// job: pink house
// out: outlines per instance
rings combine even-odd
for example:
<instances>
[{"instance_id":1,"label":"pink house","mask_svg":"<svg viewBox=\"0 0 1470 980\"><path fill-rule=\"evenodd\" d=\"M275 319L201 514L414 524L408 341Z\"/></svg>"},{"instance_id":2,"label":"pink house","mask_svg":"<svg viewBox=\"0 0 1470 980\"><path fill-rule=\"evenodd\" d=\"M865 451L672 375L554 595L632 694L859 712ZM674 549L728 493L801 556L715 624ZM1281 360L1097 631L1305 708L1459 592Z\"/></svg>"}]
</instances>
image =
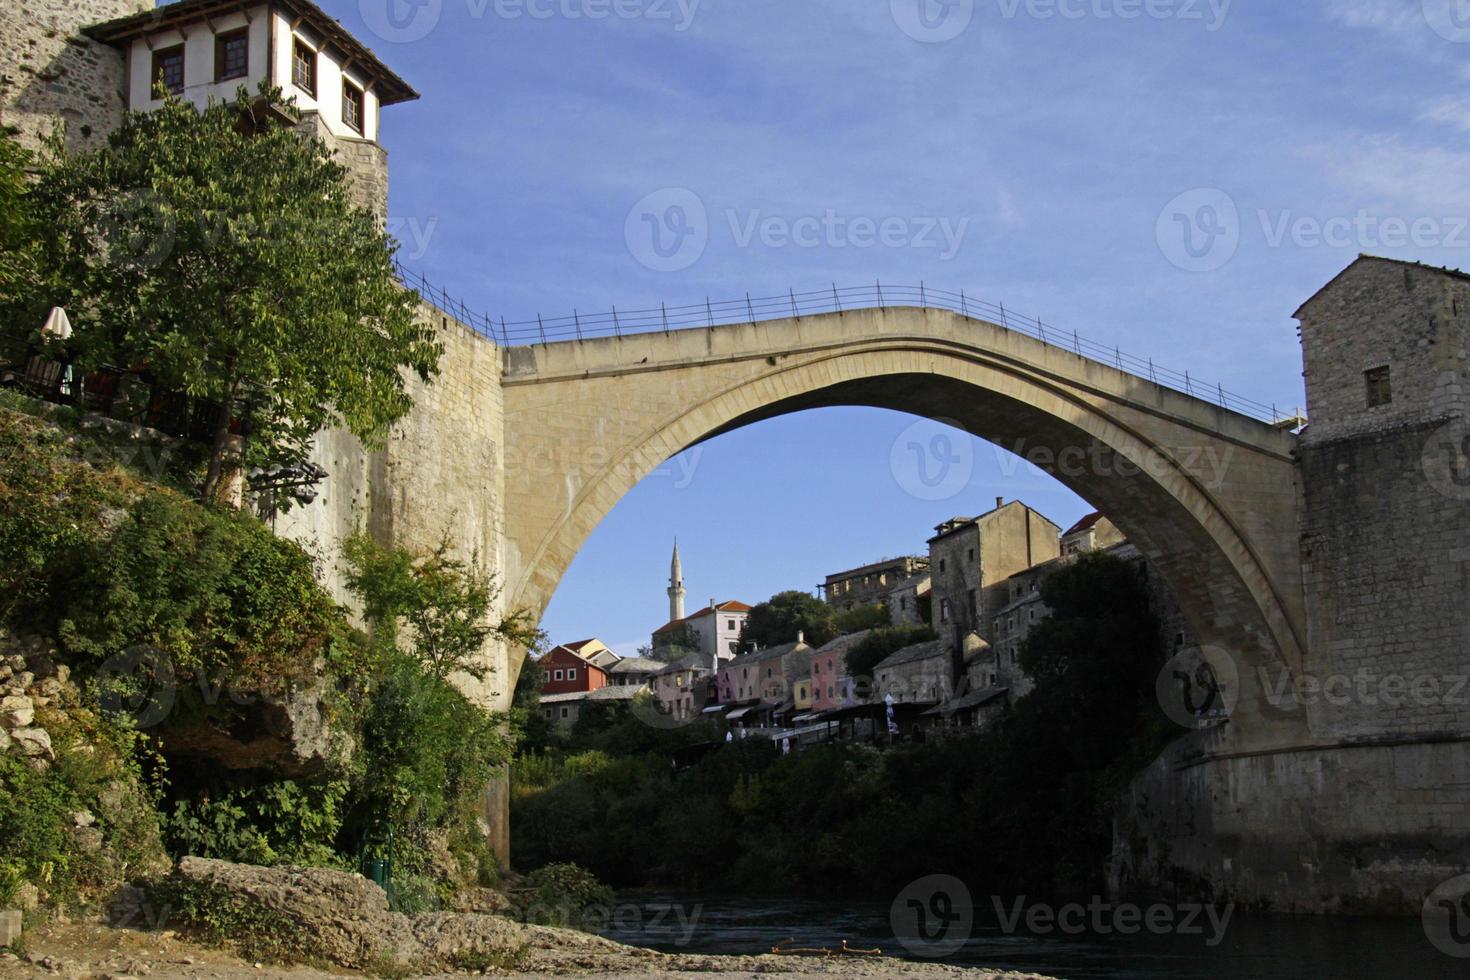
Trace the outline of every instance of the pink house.
<instances>
[{"instance_id":1,"label":"pink house","mask_svg":"<svg viewBox=\"0 0 1470 980\"><path fill-rule=\"evenodd\" d=\"M852 704L850 685L846 665L846 654L865 639L871 631L864 631L838 637L814 652L811 663L812 711L829 711Z\"/></svg>"}]
</instances>

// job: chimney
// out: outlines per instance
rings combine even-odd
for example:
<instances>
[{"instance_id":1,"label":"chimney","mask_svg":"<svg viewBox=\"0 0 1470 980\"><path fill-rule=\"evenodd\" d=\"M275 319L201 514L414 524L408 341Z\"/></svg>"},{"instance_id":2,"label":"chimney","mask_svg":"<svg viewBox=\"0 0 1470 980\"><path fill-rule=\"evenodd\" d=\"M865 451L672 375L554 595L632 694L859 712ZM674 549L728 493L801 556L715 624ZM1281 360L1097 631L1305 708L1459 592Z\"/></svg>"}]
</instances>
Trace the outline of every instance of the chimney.
<instances>
[{"instance_id":1,"label":"chimney","mask_svg":"<svg viewBox=\"0 0 1470 980\"><path fill-rule=\"evenodd\" d=\"M997 496L996 499L996 509L999 509L1004 506L1004 502L1005 498L1002 496Z\"/></svg>"},{"instance_id":2,"label":"chimney","mask_svg":"<svg viewBox=\"0 0 1470 980\"><path fill-rule=\"evenodd\" d=\"M799 630L797 634L797 644L804 644L804 631Z\"/></svg>"},{"instance_id":3,"label":"chimney","mask_svg":"<svg viewBox=\"0 0 1470 980\"><path fill-rule=\"evenodd\" d=\"M715 598L711 597L709 601L709 608L713 610L717 610L717 604Z\"/></svg>"}]
</instances>

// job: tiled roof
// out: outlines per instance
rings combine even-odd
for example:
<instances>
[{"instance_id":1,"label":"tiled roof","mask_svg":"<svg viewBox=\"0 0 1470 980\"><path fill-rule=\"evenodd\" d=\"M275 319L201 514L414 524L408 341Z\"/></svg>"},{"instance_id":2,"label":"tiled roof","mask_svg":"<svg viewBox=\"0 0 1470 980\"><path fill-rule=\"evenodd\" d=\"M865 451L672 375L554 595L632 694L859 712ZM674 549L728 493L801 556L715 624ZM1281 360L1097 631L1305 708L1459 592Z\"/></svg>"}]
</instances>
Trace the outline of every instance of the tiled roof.
<instances>
[{"instance_id":1,"label":"tiled roof","mask_svg":"<svg viewBox=\"0 0 1470 980\"><path fill-rule=\"evenodd\" d=\"M973 691L948 701L923 713L927 715L947 715L957 711L978 707L996 700L1006 697L1009 693L1009 689L1005 687L992 687Z\"/></svg>"},{"instance_id":2,"label":"tiled roof","mask_svg":"<svg viewBox=\"0 0 1470 980\"><path fill-rule=\"evenodd\" d=\"M601 702L610 701L633 700L642 692L641 688L630 686L607 686L588 692L571 692L560 694L542 695L539 700L541 705L587 701Z\"/></svg>"},{"instance_id":3,"label":"tiled roof","mask_svg":"<svg viewBox=\"0 0 1470 980\"><path fill-rule=\"evenodd\" d=\"M1103 519L1103 515L1099 512L1093 512L1080 520L1064 533L1064 537L1090 528L1096 525L1099 521Z\"/></svg>"},{"instance_id":4,"label":"tiled roof","mask_svg":"<svg viewBox=\"0 0 1470 980\"><path fill-rule=\"evenodd\" d=\"M722 667L747 666L786 656L794 651L799 647L809 650L809 646L804 643L792 643L779 646L767 648L742 655L722 665Z\"/></svg>"},{"instance_id":5,"label":"tiled roof","mask_svg":"<svg viewBox=\"0 0 1470 980\"><path fill-rule=\"evenodd\" d=\"M814 655L821 655L829 653L843 653L860 643L871 634L872 630L864 630L855 633L845 634L834 639L816 650Z\"/></svg>"},{"instance_id":6,"label":"tiled roof","mask_svg":"<svg viewBox=\"0 0 1470 980\"><path fill-rule=\"evenodd\" d=\"M948 656L950 652L948 640L939 639L909 646L901 649L877 665L874 671L943 656Z\"/></svg>"},{"instance_id":7,"label":"tiled roof","mask_svg":"<svg viewBox=\"0 0 1470 980\"><path fill-rule=\"evenodd\" d=\"M631 673L656 673L667 665L663 662L640 657L624 658L609 668L609 673L615 675Z\"/></svg>"},{"instance_id":8,"label":"tiled roof","mask_svg":"<svg viewBox=\"0 0 1470 980\"><path fill-rule=\"evenodd\" d=\"M302 20L347 54L349 60L362 66L377 84L381 104L385 106L418 99L419 94L335 19L309 0L274 0L284 11L288 21ZM241 0L180 0L143 12L84 28L83 33L97 41L116 46L182 23L191 23L240 10Z\"/></svg>"}]
</instances>

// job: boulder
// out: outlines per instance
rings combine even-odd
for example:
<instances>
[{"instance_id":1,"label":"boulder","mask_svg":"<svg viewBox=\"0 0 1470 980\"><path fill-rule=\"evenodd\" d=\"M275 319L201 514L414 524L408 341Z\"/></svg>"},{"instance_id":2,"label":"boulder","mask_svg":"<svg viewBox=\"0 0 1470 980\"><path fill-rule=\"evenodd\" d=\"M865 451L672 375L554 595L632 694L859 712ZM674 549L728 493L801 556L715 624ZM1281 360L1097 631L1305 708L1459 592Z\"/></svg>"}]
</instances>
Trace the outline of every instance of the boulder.
<instances>
[{"instance_id":1,"label":"boulder","mask_svg":"<svg viewBox=\"0 0 1470 980\"><path fill-rule=\"evenodd\" d=\"M12 731L11 736L16 746L23 755L39 759L54 759L54 752L49 735L45 730L37 728L20 728Z\"/></svg>"},{"instance_id":2,"label":"boulder","mask_svg":"<svg viewBox=\"0 0 1470 980\"><path fill-rule=\"evenodd\" d=\"M159 730L165 757L202 757L218 767L235 771L264 769L292 778L310 777L349 760L355 749L350 734L333 723L322 685L291 690L280 697L242 691L221 693L218 703L223 716L200 724L169 724Z\"/></svg>"},{"instance_id":3,"label":"boulder","mask_svg":"<svg viewBox=\"0 0 1470 980\"><path fill-rule=\"evenodd\" d=\"M31 725L34 720L34 704L31 698L24 695L9 695L0 700L0 726L14 729L19 728L23 729Z\"/></svg>"},{"instance_id":4,"label":"boulder","mask_svg":"<svg viewBox=\"0 0 1470 980\"><path fill-rule=\"evenodd\" d=\"M313 955L353 969L374 967L388 960L404 967L420 959L421 950L410 932L410 919L391 910L384 890L361 876L328 869L266 868L195 857L181 858L175 873L178 882L189 888L205 888L237 909L258 914L262 910L299 936Z\"/></svg>"},{"instance_id":5,"label":"boulder","mask_svg":"<svg viewBox=\"0 0 1470 980\"><path fill-rule=\"evenodd\" d=\"M16 944L22 935L22 912L18 909L0 911L0 947L8 947Z\"/></svg>"}]
</instances>

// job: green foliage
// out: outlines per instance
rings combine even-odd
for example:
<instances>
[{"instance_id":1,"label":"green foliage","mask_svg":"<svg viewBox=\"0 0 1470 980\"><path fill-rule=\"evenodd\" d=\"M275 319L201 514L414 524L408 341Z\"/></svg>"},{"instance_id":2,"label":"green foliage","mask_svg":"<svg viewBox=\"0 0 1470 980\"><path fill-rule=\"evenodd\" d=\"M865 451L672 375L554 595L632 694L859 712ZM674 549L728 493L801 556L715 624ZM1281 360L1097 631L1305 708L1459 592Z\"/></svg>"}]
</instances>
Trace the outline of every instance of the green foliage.
<instances>
[{"instance_id":1,"label":"green foliage","mask_svg":"<svg viewBox=\"0 0 1470 980\"><path fill-rule=\"evenodd\" d=\"M27 881L39 886L47 903L62 905L104 896L137 874L156 872L164 863L151 792L144 787L137 757L137 736L89 710L79 708L64 714L51 709L44 719L57 757L49 768L38 772L16 754L0 755L0 905L8 904L18 886ZM84 811L92 814L96 825L89 831L79 831L73 814ZM82 833L102 834L99 847L83 846Z\"/></svg>"},{"instance_id":2,"label":"green foliage","mask_svg":"<svg viewBox=\"0 0 1470 980\"><path fill-rule=\"evenodd\" d=\"M527 876L526 884L531 893L523 911L526 919L540 924L564 926L594 931L605 924L613 906L614 895L611 889L602 883L589 871L573 863L556 863L541 867Z\"/></svg>"},{"instance_id":3,"label":"green foliage","mask_svg":"<svg viewBox=\"0 0 1470 980\"><path fill-rule=\"evenodd\" d=\"M48 773L36 773L17 755L2 755L0 759L0 856L0 904L7 904L23 881L51 883L77 874L76 864L84 860L69 830L72 812L83 807L79 798L70 786Z\"/></svg>"},{"instance_id":4,"label":"green foliage","mask_svg":"<svg viewBox=\"0 0 1470 980\"><path fill-rule=\"evenodd\" d=\"M38 163L29 151L17 142L11 130L0 128L0 334L32 336L40 326L47 307L46 294L50 285L38 243L44 238L43 224L30 175Z\"/></svg>"},{"instance_id":5,"label":"green foliage","mask_svg":"<svg viewBox=\"0 0 1470 980\"><path fill-rule=\"evenodd\" d=\"M0 620L11 622L35 622L50 606L54 589L66 586L87 562L102 531L106 512L126 504L130 496L126 481L116 473L103 473L69 459L64 437L57 430L6 410L0 410L0 551Z\"/></svg>"},{"instance_id":6,"label":"green foliage","mask_svg":"<svg viewBox=\"0 0 1470 980\"><path fill-rule=\"evenodd\" d=\"M324 653L342 618L315 578L312 560L297 544L275 536L249 514L201 507L172 494L157 492L142 495L96 558L76 581L75 593L59 631L70 651L100 659L141 644L168 653L177 672L196 669L229 670L233 679L269 684L304 675Z\"/></svg>"},{"instance_id":7,"label":"green foliage","mask_svg":"<svg viewBox=\"0 0 1470 980\"><path fill-rule=\"evenodd\" d=\"M273 964L299 964L312 961L303 951L315 948L314 938L288 917L265 906L237 896L222 886L188 882L172 877L149 886L149 903L155 907L169 910L172 921L185 925L195 938L206 943L231 949L247 960Z\"/></svg>"},{"instance_id":8,"label":"green foliage","mask_svg":"<svg viewBox=\"0 0 1470 980\"><path fill-rule=\"evenodd\" d=\"M347 171L333 160L329 148L271 120L295 112L280 92L263 85L254 97L241 89L235 100L201 108L170 96L157 111L129 113L103 149L61 160L44 174L35 192L53 235L50 260L70 286L76 349L81 365L145 365L158 382L226 406L204 490L209 498L241 464L228 438L229 418L251 418L245 464L265 466L304 460L312 433L333 426L347 427L370 447L380 446L389 426L412 407L404 374L430 379L443 352L431 328L417 320L417 295L399 287L392 268L396 243L379 228L375 216L351 203Z\"/></svg>"},{"instance_id":9,"label":"green foliage","mask_svg":"<svg viewBox=\"0 0 1470 980\"><path fill-rule=\"evenodd\" d=\"M835 612L829 605L808 593L799 591L786 591L754 606L742 630L740 643L747 650L754 644L766 648L796 642L798 632L804 633L805 641L813 647L822 646L838 635Z\"/></svg>"},{"instance_id":10,"label":"green foliage","mask_svg":"<svg viewBox=\"0 0 1470 980\"><path fill-rule=\"evenodd\" d=\"M490 638L534 648L541 638L528 614L519 611L493 625L490 621L490 607L501 591L491 575L480 568L476 559L466 562L451 557L447 533L433 551L423 554L382 546L361 531L343 544L348 588L362 601L364 614L371 622L380 642L392 646L405 625L411 637L410 650L429 671L443 678L458 671L482 680L487 676L481 652Z\"/></svg>"},{"instance_id":11,"label":"green foliage","mask_svg":"<svg viewBox=\"0 0 1470 980\"><path fill-rule=\"evenodd\" d=\"M656 636L652 647L639 651L640 655L664 663L674 663L686 658L700 650L702 645L700 634L692 625L685 623L676 629Z\"/></svg>"},{"instance_id":12,"label":"green foliage","mask_svg":"<svg viewBox=\"0 0 1470 980\"><path fill-rule=\"evenodd\" d=\"M513 694L510 722L516 742L517 755L526 755L544 751L561 743L560 733L553 721L547 718L540 705L541 690L547 679L546 670L535 657L527 656L524 661Z\"/></svg>"},{"instance_id":13,"label":"green foliage","mask_svg":"<svg viewBox=\"0 0 1470 980\"><path fill-rule=\"evenodd\" d=\"M1151 695L1153 679L1162 659L1146 590L1133 566L1105 555L1080 561L1051 577L1044 595L1055 616L1032 631L1023 655L1038 673L1037 688L987 733L885 748L836 741L782 756L768 743L751 740L719 745L695 765L676 771L669 765L673 739L622 756L605 741L599 754L524 757L513 767L512 852L523 866L573 860L618 887L659 886L743 889L765 894L776 888L890 896L919 874L948 872L994 893L1011 888L1038 894L1064 889L1097 889L1110 842L1109 806L1122 783L1157 754L1168 727ZM934 638L926 626L878 629L850 655L856 674L905 645Z\"/></svg>"},{"instance_id":14,"label":"green foliage","mask_svg":"<svg viewBox=\"0 0 1470 980\"><path fill-rule=\"evenodd\" d=\"M343 806L349 787L342 779L307 785L288 780L255 786L226 789L216 797L206 795L197 800L179 800L165 824L171 850L177 853L266 866L281 865L332 867L349 871L350 865L333 846L341 829Z\"/></svg>"},{"instance_id":15,"label":"green foliage","mask_svg":"<svg viewBox=\"0 0 1470 980\"><path fill-rule=\"evenodd\" d=\"M871 678L874 670L879 663L899 650L912 645L937 639L939 635L927 625L906 624L898 626L875 629L859 643L847 652L845 659L848 677L857 678L864 677Z\"/></svg>"},{"instance_id":16,"label":"green foliage","mask_svg":"<svg viewBox=\"0 0 1470 980\"><path fill-rule=\"evenodd\" d=\"M836 634L841 635L888 627L891 623L890 611L886 603L879 603L869 606L862 606L837 613L835 619Z\"/></svg>"},{"instance_id":17,"label":"green foliage","mask_svg":"<svg viewBox=\"0 0 1470 980\"><path fill-rule=\"evenodd\" d=\"M361 791L370 810L390 817L401 830L417 825L439 828L460 815L456 808L477 798L496 770L509 761L512 749L503 720L470 703L454 686L407 655L394 654L372 693L363 724Z\"/></svg>"}]
</instances>

